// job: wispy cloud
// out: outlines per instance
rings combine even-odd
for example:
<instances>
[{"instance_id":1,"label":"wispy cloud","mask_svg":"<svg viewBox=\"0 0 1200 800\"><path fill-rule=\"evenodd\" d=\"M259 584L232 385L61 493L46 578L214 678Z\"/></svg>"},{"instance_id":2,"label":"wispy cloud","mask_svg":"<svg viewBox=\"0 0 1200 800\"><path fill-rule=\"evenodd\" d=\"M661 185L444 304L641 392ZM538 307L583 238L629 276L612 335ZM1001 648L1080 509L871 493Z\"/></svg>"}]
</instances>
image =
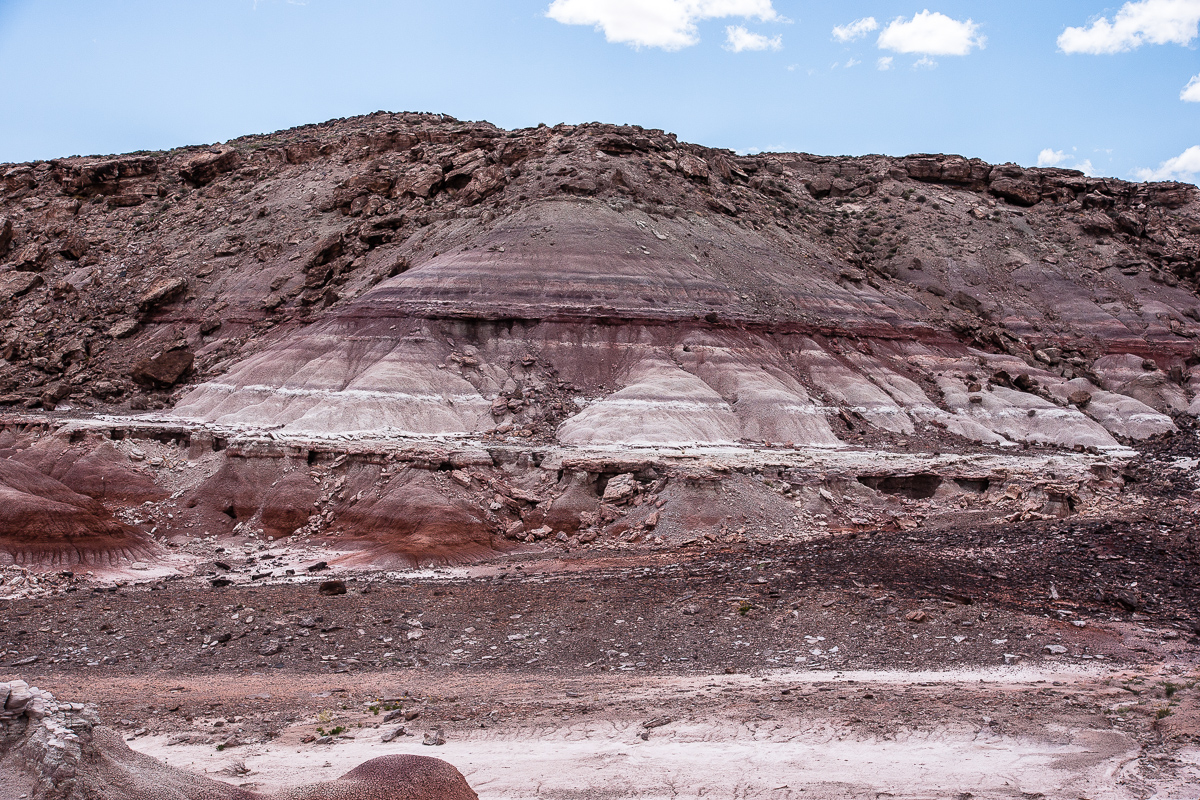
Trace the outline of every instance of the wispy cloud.
<instances>
[{"instance_id":1,"label":"wispy cloud","mask_svg":"<svg viewBox=\"0 0 1200 800\"><path fill-rule=\"evenodd\" d=\"M1098 17L1085 27L1068 27L1057 39L1058 46L1064 53L1111 54L1133 50L1145 44L1169 44L1189 45L1197 36L1200 23L1200 0L1142 0L1124 4L1111 21L1106 17Z\"/></svg>"},{"instance_id":2,"label":"wispy cloud","mask_svg":"<svg viewBox=\"0 0 1200 800\"><path fill-rule=\"evenodd\" d=\"M878 45L881 49L908 54L920 54L924 56L965 56L975 49L984 47L987 39L979 33L980 26L971 20L959 21L940 13L924 10L909 20L898 18L890 23L879 36Z\"/></svg>"},{"instance_id":3,"label":"wispy cloud","mask_svg":"<svg viewBox=\"0 0 1200 800\"><path fill-rule=\"evenodd\" d=\"M724 49L737 53L748 50L753 51L759 51L772 50L777 51L782 49L782 35L771 37L752 32L743 26L727 26L726 31L727 38Z\"/></svg>"},{"instance_id":4,"label":"wispy cloud","mask_svg":"<svg viewBox=\"0 0 1200 800\"><path fill-rule=\"evenodd\" d=\"M773 7L772 0L553 0L546 12L547 17L563 24L574 25L589 25L604 33L607 41L639 47L652 47L673 51L699 43L697 22L708 19L738 17L768 22L785 22Z\"/></svg>"},{"instance_id":5,"label":"wispy cloud","mask_svg":"<svg viewBox=\"0 0 1200 800\"><path fill-rule=\"evenodd\" d=\"M1180 155L1163 162L1155 169L1140 169L1135 171L1135 175L1142 181L1193 180L1200 172L1200 146L1191 146Z\"/></svg>"},{"instance_id":6,"label":"wispy cloud","mask_svg":"<svg viewBox=\"0 0 1200 800\"><path fill-rule=\"evenodd\" d=\"M879 25L874 17L865 17L841 26L837 26L832 29L832 35L837 41L845 43L857 40L878 29Z\"/></svg>"},{"instance_id":7,"label":"wispy cloud","mask_svg":"<svg viewBox=\"0 0 1200 800\"><path fill-rule=\"evenodd\" d=\"M1186 102L1200 102L1200 74L1191 79L1181 92L1180 99Z\"/></svg>"},{"instance_id":8,"label":"wispy cloud","mask_svg":"<svg viewBox=\"0 0 1200 800\"><path fill-rule=\"evenodd\" d=\"M888 56L880 57L877 61L877 69L880 71L888 71L892 69L894 57Z\"/></svg>"}]
</instances>

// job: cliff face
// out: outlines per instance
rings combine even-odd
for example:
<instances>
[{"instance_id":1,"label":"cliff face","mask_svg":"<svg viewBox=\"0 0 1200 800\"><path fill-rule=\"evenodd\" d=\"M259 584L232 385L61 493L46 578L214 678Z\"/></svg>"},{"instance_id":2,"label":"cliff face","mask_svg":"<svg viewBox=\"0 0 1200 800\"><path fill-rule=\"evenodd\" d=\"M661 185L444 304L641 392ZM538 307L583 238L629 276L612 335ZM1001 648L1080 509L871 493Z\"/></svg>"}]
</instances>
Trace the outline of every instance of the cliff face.
<instances>
[{"instance_id":1,"label":"cliff face","mask_svg":"<svg viewBox=\"0 0 1200 800\"><path fill-rule=\"evenodd\" d=\"M660 500L677 468L669 449L716 448L739 469L766 450L787 498L830 481L808 476L800 462L813 453L889 452L899 461L891 472L989 473L994 491L1006 483L987 470L1016 472L1020 447L1085 452L1081 459L1176 430L1175 415L1196 413L1200 200L1194 186L1095 179L1071 171L992 164L946 155L838 158L799 154L743 156L679 142L669 133L600 124L508 131L433 115L375 114L215 146L111 158L74 158L4 168L0 209L1 400L13 410L0 448L93 498L185 490L195 524L277 536L335 530L342 521L378 555L485 553L507 538L654 530L619 510L634 497ZM132 440L149 436L187 446L195 478L165 481L170 453L130 463ZM921 467L919 453L1008 454L1014 465ZM612 475L640 475L623 503L603 502ZM678 520L679 532L729 520L695 508ZM834 470L884 504L859 464ZM283 479L355 450L337 473ZM899 525L894 510L854 518ZM92 492L71 484L68 472L90 475ZM614 454L642 453L630 463L613 464ZM272 450L271 473L255 460Z\"/></svg>"}]
</instances>

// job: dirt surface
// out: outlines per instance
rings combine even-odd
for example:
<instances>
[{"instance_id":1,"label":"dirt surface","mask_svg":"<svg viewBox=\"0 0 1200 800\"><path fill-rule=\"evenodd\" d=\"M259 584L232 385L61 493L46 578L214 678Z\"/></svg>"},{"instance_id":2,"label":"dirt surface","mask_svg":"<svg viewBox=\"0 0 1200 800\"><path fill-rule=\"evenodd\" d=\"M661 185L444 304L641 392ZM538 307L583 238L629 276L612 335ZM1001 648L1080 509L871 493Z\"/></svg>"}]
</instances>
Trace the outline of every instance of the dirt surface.
<instances>
[{"instance_id":1,"label":"dirt surface","mask_svg":"<svg viewBox=\"0 0 1200 800\"><path fill-rule=\"evenodd\" d=\"M0 168L0 679L0 800L244 799L338 776L379 755L437 753L486 798L1189 798L1198 780L1200 403L1200 202L1194 185L1128 182L944 155L844 158L772 153L745 156L686 143L663 131L599 124L506 130L438 115L384 113L170 152L64 159Z\"/></svg>"},{"instance_id":2,"label":"dirt surface","mask_svg":"<svg viewBox=\"0 0 1200 800\"><path fill-rule=\"evenodd\" d=\"M82 586L51 599L11 601L0 623L15 633L8 664L38 657L27 669L86 668L100 675L156 668L185 673L251 667L305 672L358 671L450 665L486 671L528 664L555 671L622 669L655 672L763 669L800 663L849 669L932 668L942 665L989 665L1044 659L1046 644L1064 644L1063 660L1107 659L1129 664L1149 641L1186 654L1194 633L1197 590L1191 520L1165 522L1068 524L1035 523L897 534L844 535L792 545L665 549L609 558L592 555L512 555L501 563L413 574L360 572L343 575L345 595L320 596L330 572L310 573L298 562L302 576L215 588L205 579L177 579L106 588ZM268 549L249 553L251 563L276 566Z\"/></svg>"},{"instance_id":3,"label":"dirt surface","mask_svg":"<svg viewBox=\"0 0 1200 800\"><path fill-rule=\"evenodd\" d=\"M831 535L799 545L692 546L618 554L522 553L472 567L393 572L322 571L272 583L213 588L203 577L67 589L53 596L9 602L1 625L16 633L8 658L29 681L62 697L88 696L134 748L177 766L265 792L293 783L296 765L320 763L319 776L330 778L373 756L394 752L430 753L425 734L447 740L435 753L458 766L482 797L700 797L716 792L751 797L959 796L1010 797L1039 792L1048 797L1138 797L1185 797L1197 774L1196 595L1188 519L1147 511L1135 520L1086 524L1046 521L873 535ZM328 579L344 580L347 594L326 596L317 590Z\"/></svg>"}]
</instances>

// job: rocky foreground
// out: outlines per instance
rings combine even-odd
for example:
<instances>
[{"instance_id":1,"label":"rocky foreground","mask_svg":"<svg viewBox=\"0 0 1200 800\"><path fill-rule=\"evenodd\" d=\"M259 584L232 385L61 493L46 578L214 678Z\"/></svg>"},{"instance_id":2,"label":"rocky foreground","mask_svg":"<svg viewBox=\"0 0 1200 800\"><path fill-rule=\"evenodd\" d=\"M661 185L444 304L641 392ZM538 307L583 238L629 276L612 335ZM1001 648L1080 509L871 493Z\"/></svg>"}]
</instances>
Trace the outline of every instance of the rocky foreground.
<instances>
[{"instance_id":1,"label":"rocky foreground","mask_svg":"<svg viewBox=\"0 0 1200 800\"><path fill-rule=\"evenodd\" d=\"M598 124L507 131L437 115L383 113L202 147L110 157L76 157L0 167L0 617L6 669L62 696L93 700L131 745L249 792L294 787L297 763L332 781L359 762L441 740L484 796L633 796L1010 796L1014 793L1123 798L1182 792L1194 773L1197 577L1200 195L1186 183L1134 183L943 155L844 158L791 154L741 155L685 143L662 131ZM837 764L866 764L887 740L909 743L888 755L893 782ZM755 766L717 775L703 742ZM919 740L961 755L921 771ZM665 782L629 783L633 762L660 765ZM418 710L408 738L375 717ZM811 747L816 762L787 761L791 742ZM981 754L999 750L1028 755L1004 765Z\"/></svg>"},{"instance_id":2,"label":"rocky foreground","mask_svg":"<svg viewBox=\"0 0 1200 800\"><path fill-rule=\"evenodd\" d=\"M460 773L444 761L427 757L390 756L373 759L334 780L269 796L251 792L191 773L174 769L129 749L120 736L99 725L95 709L81 703L59 702L49 693L18 680L0 684L0 770L0 791L7 796L52 800L78 797L95 800L255 800L262 798L321 798L325 800L383 800L402 796L414 800L478 800Z\"/></svg>"}]
</instances>

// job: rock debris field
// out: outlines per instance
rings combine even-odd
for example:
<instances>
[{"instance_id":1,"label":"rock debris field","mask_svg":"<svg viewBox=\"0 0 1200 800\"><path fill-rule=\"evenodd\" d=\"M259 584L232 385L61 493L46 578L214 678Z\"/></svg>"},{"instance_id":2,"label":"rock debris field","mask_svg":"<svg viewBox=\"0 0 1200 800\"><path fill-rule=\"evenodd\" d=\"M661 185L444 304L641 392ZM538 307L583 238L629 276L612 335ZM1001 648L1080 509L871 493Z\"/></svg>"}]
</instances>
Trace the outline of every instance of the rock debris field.
<instances>
[{"instance_id":1,"label":"rock debris field","mask_svg":"<svg viewBox=\"0 0 1200 800\"><path fill-rule=\"evenodd\" d=\"M0 166L0 799L414 798L1194 798L1200 775L1198 724L1200 382L1200 196L1186 183L1135 183L940 154L846 157L716 151L656 130L596 123L509 131L439 115L379 113L201 147Z\"/></svg>"}]
</instances>

